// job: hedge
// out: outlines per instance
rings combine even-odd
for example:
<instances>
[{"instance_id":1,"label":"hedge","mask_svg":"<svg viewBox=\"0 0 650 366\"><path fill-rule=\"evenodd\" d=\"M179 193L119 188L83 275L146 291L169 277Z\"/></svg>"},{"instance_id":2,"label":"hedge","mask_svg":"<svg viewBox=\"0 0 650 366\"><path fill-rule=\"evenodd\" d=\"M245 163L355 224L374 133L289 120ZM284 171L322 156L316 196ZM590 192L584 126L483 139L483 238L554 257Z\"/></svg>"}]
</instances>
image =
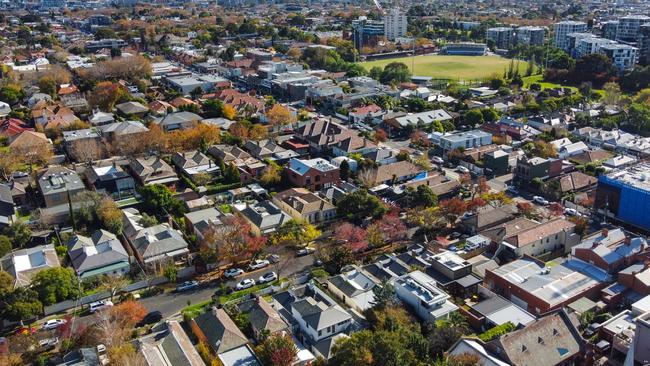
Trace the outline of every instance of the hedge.
<instances>
[{"instance_id":1,"label":"hedge","mask_svg":"<svg viewBox=\"0 0 650 366\"><path fill-rule=\"evenodd\" d=\"M492 340L510 332L515 329L515 325L511 322L507 322L503 324L495 327L494 327L479 335L479 339L485 342L488 342Z\"/></svg>"}]
</instances>

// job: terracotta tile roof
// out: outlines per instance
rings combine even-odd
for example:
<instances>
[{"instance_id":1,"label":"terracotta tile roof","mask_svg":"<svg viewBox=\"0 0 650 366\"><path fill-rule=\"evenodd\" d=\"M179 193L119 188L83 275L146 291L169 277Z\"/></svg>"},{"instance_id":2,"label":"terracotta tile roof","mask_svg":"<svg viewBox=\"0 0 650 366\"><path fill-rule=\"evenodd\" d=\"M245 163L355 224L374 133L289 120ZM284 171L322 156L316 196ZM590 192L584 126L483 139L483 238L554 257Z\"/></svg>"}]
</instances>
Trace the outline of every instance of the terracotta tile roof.
<instances>
[{"instance_id":1,"label":"terracotta tile roof","mask_svg":"<svg viewBox=\"0 0 650 366\"><path fill-rule=\"evenodd\" d=\"M509 243L518 247L522 247L530 244L538 240L540 240L549 236L575 227L575 224L563 218L556 218L556 219L539 224L529 229L525 230L505 239Z\"/></svg>"},{"instance_id":2,"label":"terracotta tile roof","mask_svg":"<svg viewBox=\"0 0 650 366\"><path fill-rule=\"evenodd\" d=\"M588 175L581 172L572 172L560 178L560 186L562 192L571 192L580 190L595 186L598 180L594 177Z\"/></svg>"},{"instance_id":3,"label":"terracotta tile roof","mask_svg":"<svg viewBox=\"0 0 650 366\"><path fill-rule=\"evenodd\" d=\"M14 118L10 118L3 121L0 127L0 134L7 136L14 136L19 134L25 131L34 131L34 129L29 127L27 124L19 119Z\"/></svg>"}]
</instances>

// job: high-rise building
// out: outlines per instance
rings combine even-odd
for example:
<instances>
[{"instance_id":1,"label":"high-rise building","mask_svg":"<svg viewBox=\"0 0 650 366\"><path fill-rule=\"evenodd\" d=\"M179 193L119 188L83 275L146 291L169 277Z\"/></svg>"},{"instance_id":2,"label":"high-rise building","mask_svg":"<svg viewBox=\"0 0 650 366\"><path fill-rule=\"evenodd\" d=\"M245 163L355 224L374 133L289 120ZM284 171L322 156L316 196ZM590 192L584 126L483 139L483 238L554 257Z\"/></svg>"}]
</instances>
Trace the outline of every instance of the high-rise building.
<instances>
[{"instance_id":1,"label":"high-rise building","mask_svg":"<svg viewBox=\"0 0 650 366\"><path fill-rule=\"evenodd\" d=\"M612 64L620 71L628 70L633 69L636 63L637 59L637 53L638 49L629 45L625 44L615 43L609 43L600 45L599 52L605 55L612 60Z\"/></svg>"},{"instance_id":2,"label":"high-rise building","mask_svg":"<svg viewBox=\"0 0 650 366\"><path fill-rule=\"evenodd\" d=\"M528 26L523 26L516 29L516 44L533 45L541 45L544 43L545 31L544 27Z\"/></svg>"},{"instance_id":3,"label":"high-rise building","mask_svg":"<svg viewBox=\"0 0 650 366\"><path fill-rule=\"evenodd\" d=\"M617 42L612 40L598 37L583 37L576 40L575 48L572 50L571 55L576 58L580 58L586 55L600 52L601 47L605 45L613 44L617 44Z\"/></svg>"},{"instance_id":4,"label":"high-rise building","mask_svg":"<svg viewBox=\"0 0 650 366\"><path fill-rule=\"evenodd\" d=\"M619 25L619 21L606 21L608 22L603 22L601 28L603 38L611 39L612 40L616 40L617 38Z\"/></svg>"},{"instance_id":5,"label":"high-rise building","mask_svg":"<svg viewBox=\"0 0 650 366\"><path fill-rule=\"evenodd\" d=\"M631 16L626 16L619 19L619 23L617 35L616 39L621 41L632 42L636 42L638 35L640 26L646 23L650 22L650 17L643 15L629 15Z\"/></svg>"},{"instance_id":6,"label":"high-rise building","mask_svg":"<svg viewBox=\"0 0 650 366\"><path fill-rule=\"evenodd\" d=\"M374 46L384 35L384 22L367 19L366 17L360 17L356 20L353 20L352 24L353 32L353 38L356 48L360 50L366 46Z\"/></svg>"},{"instance_id":7,"label":"high-rise building","mask_svg":"<svg viewBox=\"0 0 650 366\"><path fill-rule=\"evenodd\" d=\"M577 57L577 53L582 52L578 50L581 40L587 38L597 38L596 34L588 33L570 33L565 36L565 44L562 49L573 57Z\"/></svg>"},{"instance_id":8,"label":"high-rise building","mask_svg":"<svg viewBox=\"0 0 650 366\"><path fill-rule=\"evenodd\" d=\"M406 35L407 31L408 22L406 14L402 12L396 8L392 8L394 9L390 9L383 19L384 23L384 33L387 39L392 41L399 37L403 37Z\"/></svg>"},{"instance_id":9,"label":"high-rise building","mask_svg":"<svg viewBox=\"0 0 650 366\"><path fill-rule=\"evenodd\" d=\"M639 63L645 65L650 65L650 22L640 26L637 40L638 54Z\"/></svg>"},{"instance_id":10,"label":"high-rise building","mask_svg":"<svg viewBox=\"0 0 650 366\"><path fill-rule=\"evenodd\" d=\"M514 42L514 29L510 27L496 27L494 28L488 28L486 34L486 40L488 41L493 40L497 49L509 49L513 46Z\"/></svg>"},{"instance_id":11,"label":"high-rise building","mask_svg":"<svg viewBox=\"0 0 650 366\"><path fill-rule=\"evenodd\" d=\"M554 40L556 47L563 49L566 49L567 35L573 33L586 33L588 28L587 23L579 21L563 21L555 24L554 29L555 33Z\"/></svg>"}]
</instances>

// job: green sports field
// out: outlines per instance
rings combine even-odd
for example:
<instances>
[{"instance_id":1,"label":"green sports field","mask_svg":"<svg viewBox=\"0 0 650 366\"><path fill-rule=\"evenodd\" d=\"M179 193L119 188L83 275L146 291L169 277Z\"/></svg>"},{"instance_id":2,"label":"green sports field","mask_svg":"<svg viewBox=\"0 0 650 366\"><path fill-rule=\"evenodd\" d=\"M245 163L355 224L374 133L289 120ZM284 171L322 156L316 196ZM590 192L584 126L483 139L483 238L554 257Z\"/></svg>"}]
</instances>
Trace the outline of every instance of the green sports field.
<instances>
[{"instance_id":1,"label":"green sports field","mask_svg":"<svg viewBox=\"0 0 650 366\"><path fill-rule=\"evenodd\" d=\"M503 75L504 70L507 70L512 60L497 56L457 56L435 55L425 55L423 56L416 56L414 62L415 69L412 74L419 76L429 76L434 78L445 79L469 80L484 79L495 73ZM383 67L392 62L401 62L406 64L410 69L413 61L413 57L403 57L399 58L385 59L360 63L368 70L374 66ZM527 62L520 60L519 64L520 74L526 73Z\"/></svg>"}]
</instances>

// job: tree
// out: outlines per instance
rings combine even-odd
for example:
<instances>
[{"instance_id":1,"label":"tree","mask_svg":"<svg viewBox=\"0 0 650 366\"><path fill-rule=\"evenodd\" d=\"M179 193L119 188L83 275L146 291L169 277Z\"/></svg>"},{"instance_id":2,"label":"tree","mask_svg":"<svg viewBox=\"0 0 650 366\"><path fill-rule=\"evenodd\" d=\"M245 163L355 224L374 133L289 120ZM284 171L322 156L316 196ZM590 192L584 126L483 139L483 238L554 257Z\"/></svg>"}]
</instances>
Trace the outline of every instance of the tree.
<instances>
[{"instance_id":1,"label":"tree","mask_svg":"<svg viewBox=\"0 0 650 366\"><path fill-rule=\"evenodd\" d=\"M611 61L606 55L598 53L593 53L584 56L576 61L575 67L572 76L575 82L590 81L595 85L601 85L610 80L616 74L616 70Z\"/></svg>"},{"instance_id":2,"label":"tree","mask_svg":"<svg viewBox=\"0 0 650 366\"><path fill-rule=\"evenodd\" d=\"M492 193L488 192L481 195L481 199L486 203L494 207L500 207L511 203L512 199L505 194L505 192L496 192Z\"/></svg>"},{"instance_id":3,"label":"tree","mask_svg":"<svg viewBox=\"0 0 650 366\"><path fill-rule=\"evenodd\" d=\"M13 291L14 287L15 280L10 274L3 270L0 270L0 297L1 297Z\"/></svg>"},{"instance_id":4,"label":"tree","mask_svg":"<svg viewBox=\"0 0 650 366\"><path fill-rule=\"evenodd\" d=\"M269 124L273 130L289 124L293 123L295 119L292 115L290 110L286 107L280 104L275 104L271 109L266 112L266 116Z\"/></svg>"},{"instance_id":5,"label":"tree","mask_svg":"<svg viewBox=\"0 0 650 366\"><path fill-rule=\"evenodd\" d=\"M57 94L57 84L55 80L51 77L46 75L46 76L41 77L38 82L38 85L40 92L47 94L54 98Z\"/></svg>"},{"instance_id":6,"label":"tree","mask_svg":"<svg viewBox=\"0 0 650 366\"><path fill-rule=\"evenodd\" d=\"M129 282L126 277L121 276L113 275L115 276L107 275L103 275L100 280L99 287L106 290L110 292L111 296L111 300L113 300L113 297L121 290L129 284Z\"/></svg>"},{"instance_id":7,"label":"tree","mask_svg":"<svg viewBox=\"0 0 650 366\"><path fill-rule=\"evenodd\" d=\"M412 196L409 199L411 202L410 206L415 207L431 207L436 206L438 202L438 198L433 192L429 186L425 185L419 185L415 190L410 196Z\"/></svg>"},{"instance_id":8,"label":"tree","mask_svg":"<svg viewBox=\"0 0 650 366\"><path fill-rule=\"evenodd\" d=\"M113 109L117 101L127 96L128 92L124 86L110 81L105 81L97 83L93 89L89 97L89 102L91 106L96 107L106 112L111 112Z\"/></svg>"},{"instance_id":9,"label":"tree","mask_svg":"<svg viewBox=\"0 0 650 366\"><path fill-rule=\"evenodd\" d=\"M264 126L260 124L254 124L250 127L249 131L250 139L253 140L257 141L262 140L267 138L268 134L268 129Z\"/></svg>"},{"instance_id":10,"label":"tree","mask_svg":"<svg viewBox=\"0 0 650 366\"><path fill-rule=\"evenodd\" d=\"M465 113L463 117L463 121L464 125L469 126L473 126L478 125L483 123L484 119L483 113L480 110L476 109L471 109Z\"/></svg>"},{"instance_id":11,"label":"tree","mask_svg":"<svg viewBox=\"0 0 650 366\"><path fill-rule=\"evenodd\" d=\"M38 299L38 294L32 289L22 287L18 287L11 292L3 294L3 295L0 299L0 313L2 317L14 321L21 321L33 318L42 314L43 312L43 305Z\"/></svg>"},{"instance_id":12,"label":"tree","mask_svg":"<svg viewBox=\"0 0 650 366\"><path fill-rule=\"evenodd\" d=\"M213 180L213 176L210 174L206 172L199 172L192 177L192 179L196 185L201 186L205 186L209 184Z\"/></svg>"},{"instance_id":13,"label":"tree","mask_svg":"<svg viewBox=\"0 0 650 366\"><path fill-rule=\"evenodd\" d=\"M552 202L548 207L548 211L550 216L552 217L556 217L562 215L564 212L564 208L561 204L557 202Z\"/></svg>"},{"instance_id":14,"label":"tree","mask_svg":"<svg viewBox=\"0 0 650 366\"><path fill-rule=\"evenodd\" d=\"M411 77L411 72L408 67L408 66L403 63L399 62L392 62L385 66L381 74L379 79L382 84L396 84L410 81Z\"/></svg>"},{"instance_id":15,"label":"tree","mask_svg":"<svg viewBox=\"0 0 650 366\"><path fill-rule=\"evenodd\" d=\"M111 361L111 364L127 366L144 366L148 365L148 364L141 354L137 352L133 344L129 343L125 343L118 346L114 346L107 350L108 357Z\"/></svg>"},{"instance_id":16,"label":"tree","mask_svg":"<svg viewBox=\"0 0 650 366\"><path fill-rule=\"evenodd\" d=\"M458 197L455 197L447 200L441 201L439 205L442 213L449 223L453 225L459 216L463 214L467 209L467 203Z\"/></svg>"},{"instance_id":17,"label":"tree","mask_svg":"<svg viewBox=\"0 0 650 366\"><path fill-rule=\"evenodd\" d=\"M18 221L5 228L4 234L9 237L14 244L14 247L22 248L31 241L31 237L32 233L30 227L25 223L21 221Z\"/></svg>"},{"instance_id":18,"label":"tree","mask_svg":"<svg viewBox=\"0 0 650 366\"><path fill-rule=\"evenodd\" d=\"M386 280L382 280L380 284L373 287L373 298L374 307L379 310L383 310L387 307L392 307L398 305L400 301L396 295L395 288L391 283Z\"/></svg>"},{"instance_id":19,"label":"tree","mask_svg":"<svg viewBox=\"0 0 650 366\"><path fill-rule=\"evenodd\" d=\"M12 105L17 103L24 98L25 94L22 88L19 84L12 83L8 83L0 87L0 100L9 104Z\"/></svg>"},{"instance_id":20,"label":"tree","mask_svg":"<svg viewBox=\"0 0 650 366\"><path fill-rule=\"evenodd\" d=\"M256 353L260 358L264 365L279 366L291 366L298 351L290 335L286 334L275 334L270 336L261 344L256 349Z\"/></svg>"},{"instance_id":21,"label":"tree","mask_svg":"<svg viewBox=\"0 0 650 366\"><path fill-rule=\"evenodd\" d=\"M102 227L111 232L117 235L121 235L123 226L122 215L122 211L118 207L116 203L110 197L105 197L100 201L99 205L96 209L97 215L101 223Z\"/></svg>"},{"instance_id":22,"label":"tree","mask_svg":"<svg viewBox=\"0 0 650 366\"><path fill-rule=\"evenodd\" d=\"M368 247L368 243L367 232L362 228L358 226L354 225L350 223L344 223L335 227L334 237L337 241L344 242L348 245L351 250L355 252L364 250Z\"/></svg>"},{"instance_id":23,"label":"tree","mask_svg":"<svg viewBox=\"0 0 650 366\"><path fill-rule=\"evenodd\" d=\"M378 218L384 215L387 211L387 209L377 197L369 194L366 190L362 189L348 194L339 201L337 205L337 213L342 216L346 217L350 221L359 223L363 220L369 217L374 218Z\"/></svg>"},{"instance_id":24,"label":"tree","mask_svg":"<svg viewBox=\"0 0 650 366\"><path fill-rule=\"evenodd\" d=\"M281 168L278 164L273 162L269 162L269 163L262 171L260 177L260 181L263 185L268 186L272 186L280 183L282 178L281 173Z\"/></svg>"},{"instance_id":25,"label":"tree","mask_svg":"<svg viewBox=\"0 0 650 366\"><path fill-rule=\"evenodd\" d=\"M168 187L158 184L145 186L140 189L140 195L142 196L144 208L149 211L161 216L167 213L179 215L183 213L185 209L181 201L175 198L173 194Z\"/></svg>"},{"instance_id":26,"label":"tree","mask_svg":"<svg viewBox=\"0 0 650 366\"><path fill-rule=\"evenodd\" d=\"M230 120L234 120L237 116L237 112L235 108L232 105L228 104L224 106L223 113L223 117Z\"/></svg>"},{"instance_id":27,"label":"tree","mask_svg":"<svg viewBox=\"0 0 650 366\"><path fill-rule=\"evenodd\" d=\"M91 342L104 344L109 349L123 345L130 335L136 323L140 321L146 315L147 311L142 304L136 301L128 300L112 307L96 313L94 323L88 330L88 337Z\"/></svg>"},{"instance_id":28,"label":"tree","mask_svg":"<svg viewBox=\"0 0 650 366\"><path fill-rule=\"evenodd\" d=\"M613 82L608 82L603 85L604 94L602 100L605 105L617 106L621 98L621 91L620 87L617 83Z\"/></svg>"},{"instance_id":29,"label":"tree","mask_svg":"<svg viewBox=\"0 0 650 366\"><path fill-rule=\"evenodd\" d=\"M339 167L339 171L340 179L346 182L350 175L350 169L349 164L347 160L343 160L340 165Z\"/></svg>"},{"instance_id":30,"label":"tree","mask_svg":"<svg viewBox=\"0 0 650 366\"><path fill-rule=\"evenodd\" d=\"M4 180L8 181L12 174L18 170L23 166L23 156L14 149L10 149L10 150L0 155L0 173Z\"/></svg>"},{"instance_id":31,"label":"tree","mask_svg":"<svg viewBox=\"0 0 650 366\"><path fill-rule=\"evenodd\" d=\"M32 279L32 288L37 292L39 300L45 305L51 305L63 301L76 298L79 294L79 289L78 280L73 268L57 267L46 269L37 273Z\"/></svg>"},{"instance_id":32,"label":"tree","mask_svg":"<svg viewBox=\"0 0 650 366\"><path fill-rule=\"evenodd\" d=\"M225 105L221 100L214 98L210 99L204 101L202 106L203 112L203 116L206 118L216 118L224 116L224 109Z\"/></svg>"},{"instance_id":33,"label":"tree","mask_svg":"<svg viewBox=\"0 0 650 366\"><path fill-rule=\"evenodd\" d=\"M190 92L192 99L197 99L201 96L202 96L204 92L202 88L199 85Z\"/></svg>"},{"instance_id":34,"label":"tree","mask_svg":"<svg viewBox=\"0 0 650 366\"><path fill-rule=\"evenodd\" d=\"M536 216L535 209L533 205L529 202L518 202L517 205L517 209L519 214L527 218L532 218Z\"/></svg>"},{"instance_id":35,"label":"tree","mask_svg":"<svg viewBox=\"0 0 650 366\"><path fill-rule=\"evenodd\" d=\"M499 113L496 109L492 108L486 108L480 110L483 117L483 120L487 122L492 122L496 121L500 118L500 114Z\"/></svg>"},{"instance_id":36,"label":"tree","mask_svg":"<svg viewBox=\"0 0 650 366\"><path fill-rule=\"evenodd\" d=\"M6 254L10 252L12 250L12 246L10 238L5 235L0 235L0 257L2 257Z\"/></svg>"},{"instance_id":37,"label":"tree","mask_svg":"<svg viewBox=\"0 0 650 366\"><path fill-rule=\"evenodd\" d=\"M396 241L403 240L406 238L406 227L399 217L399 209L394 209L368 226L367 230L368 234L368 243L373 246L379 246ZM371 232L374 235L371 241Z\"/></svg>"}]
</instances>

